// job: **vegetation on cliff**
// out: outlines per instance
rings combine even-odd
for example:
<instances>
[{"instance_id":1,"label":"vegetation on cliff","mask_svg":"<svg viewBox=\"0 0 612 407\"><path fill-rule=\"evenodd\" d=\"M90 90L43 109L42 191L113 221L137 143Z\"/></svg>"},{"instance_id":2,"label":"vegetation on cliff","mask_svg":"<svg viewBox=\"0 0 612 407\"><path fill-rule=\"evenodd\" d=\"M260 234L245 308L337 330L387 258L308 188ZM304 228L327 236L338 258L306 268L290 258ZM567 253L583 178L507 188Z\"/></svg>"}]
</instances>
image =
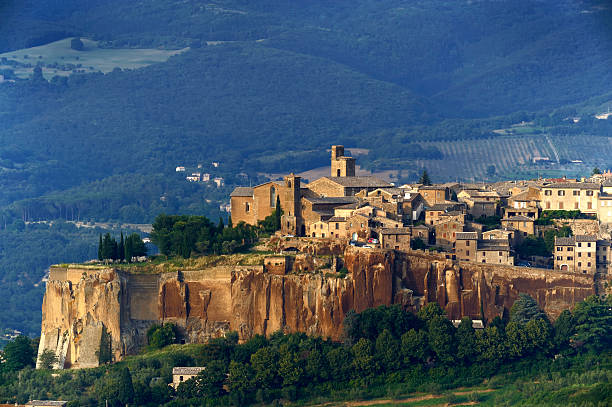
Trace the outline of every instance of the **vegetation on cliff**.
<instances>
[{"instance_id":1,"label":"vegetation on cliff","mask_svg":"<svg viewBox=\"0 0 612 407\"><path fill-rule=\"evenodd\" d=\"M379 397L398 397L416 392L439 392L462 386L488 386L494 391L473 396L486 405L533 404L554 405L559 403L592 406L612 401L612 353L612 300L592 297L577 305L572 312L566 311L552 325L544 318L533 300L523 296L516 303L509 322L498 319L482 330L474 330L468 317L456 329L435 303L428 304L416 315L406 313L396 306L371 309L347 317L344 344L298 334L275 333L269 339L259 336L239 345L236 333L203 345L171 345L160 350L153 349L112 366L63 372L55 379L45 371L19 370L16 364L3 364L0 379L0 400L12 402L36 398L58 398L72 400L71 405L96 406L108 399L110 405L165 405L174 407L200 405L242 405L259 403L333 400ZM176 366L207 366L206 370L184 383L174 392L165 384L171 381L171 369ZM151 329L151 340L158 332L161 345L174 328L167 326ZM541 380L541 388L530 387L530 381Z\"/></svg>"}]
</instances>

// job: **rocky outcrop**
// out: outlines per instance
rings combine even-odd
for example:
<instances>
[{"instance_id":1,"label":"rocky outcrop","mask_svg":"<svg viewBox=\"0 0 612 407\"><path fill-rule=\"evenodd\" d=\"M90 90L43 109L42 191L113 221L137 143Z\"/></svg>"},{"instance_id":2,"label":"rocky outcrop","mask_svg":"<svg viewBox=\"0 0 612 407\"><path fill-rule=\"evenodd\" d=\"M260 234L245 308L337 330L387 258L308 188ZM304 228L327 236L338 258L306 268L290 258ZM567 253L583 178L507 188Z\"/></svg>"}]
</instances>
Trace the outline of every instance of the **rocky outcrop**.
<instances>
[{"instance_id":1,"label":"rocky outcrop","mask_svg":"<svg viewBox=\"0 0 612 407\"><path fill-rule=\"evenodd\" d=\"M508 311L520 293L527 293L534 297L551 318L597 291L597 287L608 287L599 275L597 282L593 276L559 271L452 261L443 256L424 252L404 252L346 247L342 261L334 256L336 247L324 251L317 242L316 249L327 254L323 257L308 253L285 259L287 273L267 269L263 266L227 266L211 267L204 270L154 274L129 274L110 268L53 268L44 299L40 350L53 349L59 357L58 367L77 367L96 366L107 353L117 360L144 345L146 331L153 323L172 322L182 328L186 342L203 342L236 330L241 340L246 340L256 334L269 335L276 331L301 332L339 340L342 335L342 322L350 310L358 312L381 305L399 304L407 310L416 311L426 302L438 302L453 320L464 316L489 320ZM349 272L345 277L336 272L342 262Z\"/></svg>"}]
</instances>

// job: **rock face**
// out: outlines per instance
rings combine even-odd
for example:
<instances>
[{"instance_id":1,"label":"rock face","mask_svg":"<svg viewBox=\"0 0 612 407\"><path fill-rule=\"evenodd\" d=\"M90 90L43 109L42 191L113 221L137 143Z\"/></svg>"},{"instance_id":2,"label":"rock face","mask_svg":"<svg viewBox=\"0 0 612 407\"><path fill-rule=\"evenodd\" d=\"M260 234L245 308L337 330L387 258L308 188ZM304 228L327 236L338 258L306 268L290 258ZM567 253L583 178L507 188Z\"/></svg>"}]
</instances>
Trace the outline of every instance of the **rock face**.
<instances>
[{"instance_id":1,"label":"rock face","mask_svg":"<svg viewBox=\"0 0 612 407\"><path fill-rule=\"evenodd\" d=\"M313 272L324 267L326 260L307 254L286 261L291 267L286 275L260 266L215 267L204 270L156 274L128 274L109 268L92 269L73 267L52 269L43 304L43 318L39 354L46 349L54 349L59 359L58 367L96 367L109 354L116 360L146 344L146 331L154 323L173 322L183 329L185 342L203 342L236 330L241 340L246 340L256 334L269 335L276 331L302 332L338 340L342 338L342 321L350 310L360 312L367 308L381 305L400 304L407 310L416 311L427 302L438 302L453 320L467 315L473 318L490 320L507 312L521 291L530 294L552 319L576 303L593 294L605 283L595 281L593 276L549 270L451 261L442 256L421 252L403 252L348 247L344 251L344 265L350 272L345 278L331 271ZM334 257L331 268L337 269L339 260ZM325 253L333 254L335 247Z\"/></svg>"}]
</instances>

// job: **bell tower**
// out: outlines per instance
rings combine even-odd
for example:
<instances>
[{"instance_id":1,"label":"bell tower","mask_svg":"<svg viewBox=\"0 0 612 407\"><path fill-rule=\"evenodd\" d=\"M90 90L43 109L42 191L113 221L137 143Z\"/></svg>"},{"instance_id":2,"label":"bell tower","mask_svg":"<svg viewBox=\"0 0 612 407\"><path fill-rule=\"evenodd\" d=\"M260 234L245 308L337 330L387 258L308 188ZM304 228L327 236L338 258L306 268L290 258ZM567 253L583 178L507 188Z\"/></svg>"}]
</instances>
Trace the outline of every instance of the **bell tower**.
<instances>
[{"instance_id":1,"label":"bell tower","mask_svg":"<svg viewBox=\"0 0 612 407\"><path fill-rule=\"evenodd\" d=\"M344 155L344 146L340 145L333 145L331 149L331 177L351 177L355 176L355 159L352 157L348 157Z\"/></svg>"}]
</instances>

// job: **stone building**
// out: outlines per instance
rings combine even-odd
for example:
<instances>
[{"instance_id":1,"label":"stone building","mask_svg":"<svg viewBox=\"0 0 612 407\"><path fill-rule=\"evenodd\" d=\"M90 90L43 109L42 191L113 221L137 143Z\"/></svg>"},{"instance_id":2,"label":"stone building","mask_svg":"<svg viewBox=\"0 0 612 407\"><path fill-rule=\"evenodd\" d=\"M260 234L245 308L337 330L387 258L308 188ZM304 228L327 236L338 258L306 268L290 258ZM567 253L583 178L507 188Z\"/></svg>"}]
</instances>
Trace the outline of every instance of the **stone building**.
<instances>
[{"instance_id":1,"label":"stone building","mask_svg":"<svg viewBox=\"0 0 612 407\"><path fill-rule=\"evenodd\" d=\"M436 245L448 249L453 249L456 239L457 233L463 232L465 224L459 220L455 219L450 219L450 220L440 223L434 226L435 233L435 237Z\"/></svg>"},{"instance_id":2,"label":"stone building","mask_svg":"<svg viewBox=\"0 0 612 407\"><path fill-rule=\"evenodd\" d=\"M444 222L454 217L460 217L464 219L465 208L465 204L455 203L444 203L440 204L436 204L425 209L425 223L430 226L435 226L436 224Z\"/></svg>"},{"instance_id":3,"label":"stone building","mask_svg":"<svg viewBox=\"0 0 612 407\"><path fill-rule=\"evenodd\" d=\"M412 232L410 227L401 227L399 228L385 228L380 231L380 239L381 247L387 249L393 249L397 250L406 251L411 248L411 236Z\"/></svg>"},{"instance_id":4,"label":"stone building","mask_svg":"<svg viewBox=\"0 0 612 407\"><path fill-rule=\"evenodd\" d=\"M501 220L502 227L507 228L511 228L522 233L523 236L534 235L535 233L535 227L534 218L523 216L512 216Z\"/></svg>"},{"instance_id":5,"label":"stone building","mask_svg":"<svg viewBox=\"0 0 612 407\"><path fill-rule=\"evenodd\" d=\"M554 268L557 270L593 274L597 271L597 236L578 235L571 237L556 237L554 245Z\"/></svg>"},{"instance_id":6,"label":"stone building","mask_svg":"<svg viewBox=\"0 0 612 407\"><path fill-rule=\"evenodd\" d=\"M493 239L494 238L485 239L478 239L478 232L464 232L457 234L457 238L455 244L455 256L457 260L491 264L514 265L514 254L511 248L509 238Z\"/></svg>"},{"instance_id":7,"label":"stone building","mask_svg":"<svg viewBox=\"0 0 612 407\"><path fill-rule=\"evenodd\" d=\"M172 372L173 380L171 385L174 389L178 388L180 384L196 376L206 368L204 367L173 367Z\"/></svg>"},{"instance_id":8,"label":"stone building","mask_svg":"<svg viewBox=\"0 0 612 407\"><path fill-rule=\"evenodd\" d=\"M423 185L418 188L418 193L422 196L425 201L426 205L431 207L433 205L445 203L450 200L450 190L447 186L443 185L435 185L427 186Z\"/></svg>"},{"instance_id":9,"label":"stone building","mask_svg":"<svg viewBox=\"0 0 612 407\"><path fill-rule=\"evenodd\" d=\"M542 188L541 203L543 210L579 210L583 213L592 214L597 214L598 205L600 190L600 185L595 183L581 182L561 182L547 185Z\"/></svg>"}]
</instances>

